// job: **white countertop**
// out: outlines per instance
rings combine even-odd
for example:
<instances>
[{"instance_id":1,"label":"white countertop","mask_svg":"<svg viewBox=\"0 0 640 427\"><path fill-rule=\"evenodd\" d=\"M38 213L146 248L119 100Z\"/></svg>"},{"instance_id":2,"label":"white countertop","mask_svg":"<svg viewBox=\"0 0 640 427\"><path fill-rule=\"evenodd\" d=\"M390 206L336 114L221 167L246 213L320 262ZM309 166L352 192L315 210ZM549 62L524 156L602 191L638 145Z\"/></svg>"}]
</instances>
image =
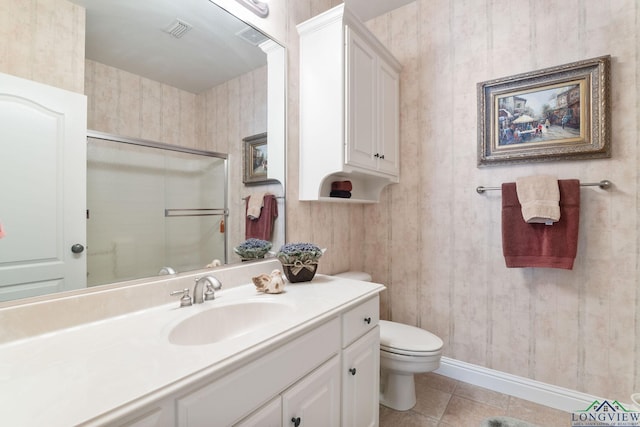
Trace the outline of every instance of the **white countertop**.
<instances>
[{"instance_id":1,"label":"white countertop","mask_svg":"<svg viewBox=\"0 0 640 427\"><path fill-rule=\"evenodd\" d=\"M112 416L135 410L199 379L229 372L241 361L256 357L267 348L274 348L329 319L350 306L355 305L375 295L385 288L381 285L327 276L317 275L312 282L287 284L284 293L275 295L258 293L252 284L216 292L216 300L180 309L177 300L173 303L0 345L0 410L2 426L70 426L88 422L98 424ZM174 345L167 340L170 330L184 319L209 308L247 299L273 300L292 306L291 312L281 320L261 329L217 343L205 345Z\"/></svg>"}]
</instances>

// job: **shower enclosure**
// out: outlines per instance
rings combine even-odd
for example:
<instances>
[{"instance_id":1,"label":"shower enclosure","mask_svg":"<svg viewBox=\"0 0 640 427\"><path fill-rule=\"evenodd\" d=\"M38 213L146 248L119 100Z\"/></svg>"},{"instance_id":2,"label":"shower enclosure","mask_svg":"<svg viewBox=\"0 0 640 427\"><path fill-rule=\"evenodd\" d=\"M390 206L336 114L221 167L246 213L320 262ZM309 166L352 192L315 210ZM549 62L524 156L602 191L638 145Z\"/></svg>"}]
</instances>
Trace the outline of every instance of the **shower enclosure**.
<instances>
[{"instance_id":1,"label":"shower enclosure","mask_svg":"<svg viewBox=\"0 0 640 427\"><path fill-rule=\"evenodd\" d=\"M153 142L118 137L94 132L87 139L87 285L89 286L158 275L173 271L179 272L204 268L215 259L226 262L227 242L225 222L227 218L227 158L225 154L208 152Z\"/></svg>"}]
</instances>

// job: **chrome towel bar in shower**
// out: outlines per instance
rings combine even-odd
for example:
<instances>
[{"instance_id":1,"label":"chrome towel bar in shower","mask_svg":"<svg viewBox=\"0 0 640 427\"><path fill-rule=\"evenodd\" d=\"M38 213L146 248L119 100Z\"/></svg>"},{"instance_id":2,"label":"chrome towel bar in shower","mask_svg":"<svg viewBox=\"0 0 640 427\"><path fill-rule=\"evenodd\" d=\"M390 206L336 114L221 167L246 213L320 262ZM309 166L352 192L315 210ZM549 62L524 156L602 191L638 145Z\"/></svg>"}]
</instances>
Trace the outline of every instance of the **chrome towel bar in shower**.
<instances>
[{"instance_id":1,"label":"chrome towel bar in shower","mask_svg":"<svg viewBox=\"0 0 640 427\"><path fill-rule=\"evenodd\" d=\"M228 209L216 208L195 208L193 209L165 209L165 217L176 217L199 216L226 216L229 214Z\"/></svg>"}]
</instances>

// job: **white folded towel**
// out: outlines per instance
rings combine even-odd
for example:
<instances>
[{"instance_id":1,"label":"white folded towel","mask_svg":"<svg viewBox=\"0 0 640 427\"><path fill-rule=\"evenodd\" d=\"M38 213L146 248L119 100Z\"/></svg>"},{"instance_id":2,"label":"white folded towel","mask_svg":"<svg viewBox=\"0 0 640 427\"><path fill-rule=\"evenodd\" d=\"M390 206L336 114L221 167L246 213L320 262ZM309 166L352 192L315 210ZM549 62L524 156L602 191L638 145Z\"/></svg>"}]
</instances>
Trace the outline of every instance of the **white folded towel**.
<instances>
[{"instance_id":1,"label":"white folded towel","mask_svg":"<svg viewBox=\"0 0 640 427\"><path fill-rule=\"evenodd\" d=\"M248 196L247 209L247 217L250 219L258 219L260 216L264 201L264 196L270 193L266 192L258 193Z\"/></svg>"},{"instance_id":2,"label":"white folded towel","mask_svg":"<svg viewBox=\"0 0 640 427\"><path fill-rule=\"evenodd\" d=\"M518 199L521 205L522 215L525 222L530 223L543 223L550 225L560 220L560 205L559 207L560 195L557 177L548 175L538 175L519 178L516 179L516 188Z\"/></svg>"}]
</instances>

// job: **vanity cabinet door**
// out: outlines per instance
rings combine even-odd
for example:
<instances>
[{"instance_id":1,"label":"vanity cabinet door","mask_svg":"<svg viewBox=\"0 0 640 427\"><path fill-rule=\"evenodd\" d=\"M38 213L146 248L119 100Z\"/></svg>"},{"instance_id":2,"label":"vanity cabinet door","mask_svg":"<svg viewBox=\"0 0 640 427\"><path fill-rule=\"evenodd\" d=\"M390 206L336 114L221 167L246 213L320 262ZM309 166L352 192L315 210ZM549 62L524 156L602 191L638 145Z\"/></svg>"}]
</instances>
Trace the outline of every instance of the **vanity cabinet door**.
<instances>
[{"instance_id":1,"label":"vanity cabinet door","mask_svg":"<svg viewBox=\"0 0 640 427\"><path fill-rule=\"evenodd\" d=\"M342 427L373 427L378 426L379 410L379 356L380 352L379 341L379 327L377 326L344 350L342 370L343 379L342 396Z\"/></svg>"},{"instance_id":2,"label":"vanity cabinet door","mask_svg":"<svg viewBox=\"0 0 640 427\"><path fill-rule=\"evenodd\" d=\"M234 425L234 427L278 427L288 424L283 424L282 417L282 410L281 397L278 396L262 407L245 419Z\"/></svg>"},{"instance_id":3,"label":"vanity cabinet door","mask_svg":"<svg viewBox=\"0 0 640 427\"><path fill-rule=\"evenodd\" d=\"M300 426L309 427L340 427L340 361L339 356L335 356L282 394L283 416L283 426L296 427Z\"/></svg>"},{"instance_id":4,"label":"vanity cabinet door","mask_svg":"<svg viewBox=\"0 0 640 427\"><path fill-rule=\"evenodd\" d=\"M242 420L270 399L275 397L292 384L302 378L314 377L319 368L325 366L326 361L337 360L340 349L340 320L336 317L313 330L285 344L274 350L261 355L258 359L233 370L226 375L213 381L204 380L198 385L181 393L175 400L177 426L182 427L219 426L229 426ZM339 420L339 369L336 369L338 379L331 390L338 402L334 409ZM339 424L317 424L324 426Z\"/></svg>"}]
</instances>

